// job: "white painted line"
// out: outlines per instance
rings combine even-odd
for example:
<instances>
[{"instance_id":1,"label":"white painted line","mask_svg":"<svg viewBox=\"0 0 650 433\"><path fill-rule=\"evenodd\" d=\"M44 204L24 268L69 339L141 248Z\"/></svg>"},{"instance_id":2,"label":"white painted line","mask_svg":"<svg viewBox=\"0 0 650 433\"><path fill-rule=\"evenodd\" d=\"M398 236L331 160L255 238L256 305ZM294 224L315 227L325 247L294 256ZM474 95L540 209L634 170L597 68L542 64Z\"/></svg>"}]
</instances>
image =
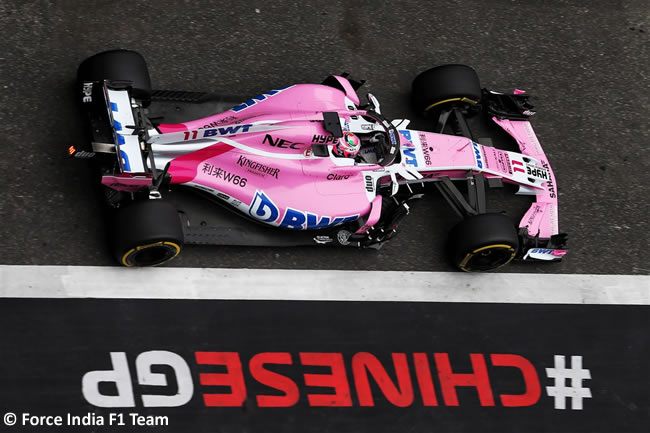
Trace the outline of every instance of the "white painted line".
<instances>
[{"instance_id":1,"label":"white painted line","mask_svg":"<svg viewBox=\"0 0 650 433\"><path fill-rule=\"evenodd\" d=\"M650 305L650 276L614 275L502 274L474 274L439 272L285 270L174 268L156 268L130 269L118 267L34 266L0 265L0 297L51 298L118 298L283 300L455 302L574 304L613 304Z\"/></svg>"}]
</instances>

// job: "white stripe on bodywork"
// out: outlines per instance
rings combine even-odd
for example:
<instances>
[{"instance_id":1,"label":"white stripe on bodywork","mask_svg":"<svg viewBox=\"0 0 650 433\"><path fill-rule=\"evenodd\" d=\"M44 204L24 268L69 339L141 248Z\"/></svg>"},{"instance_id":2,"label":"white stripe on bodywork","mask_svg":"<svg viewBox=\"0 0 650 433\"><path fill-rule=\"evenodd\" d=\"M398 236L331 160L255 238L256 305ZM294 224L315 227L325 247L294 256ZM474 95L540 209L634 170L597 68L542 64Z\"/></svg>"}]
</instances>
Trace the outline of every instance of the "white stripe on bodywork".
<instances>
[{"instance_id":1,"label":"white stripe on bodywork","mask_svg":"<svg viewBox=\"0 0 650 433\"><path fill-rule=\"evenodd\" d=\"M526 178L517 177L494 170L483 168L479 168L476 166L436 166L435 169L427 169L419 170L420 175L421 174L433 173L447 171L474 171L486 174L492 174L504 179L512 180L512 181L524 186L518 194L531 194L533 195L544 190L544 188L533 183L532 183ZM463 180L463 178L458 180Z\"/></svg>"},{"instance_id":2,"label":"white stripe on bodywork","mask_svg":"<svg viewBox=\"0 0 650 433\"><path fill-rule=\"evenodd\" d=\"M236 141L225 138L223 138L219 141L221 141L232 146L245 151L251 154L273 158L281 159L294 160L299 160L310 159L303 154L286 154L269 152L257 149L243 144Z\"/></svg>"},{"instance_id":3,"label":"white stripe on bodywork","mask_svg":"<svg viewBox=\"0 0 650 433\"><path fill-rule=\"evenodd\" d=\"M236 208L241 212L248 214L250 206L248 203L245 203L235 197L229 195L222 191L191 181L183 183L183 185L190 187L196 188L208 193L216 197L220 200L227 203Z\"/></svg>"},{"instance_id":4,"label":"white stripe on bodywork","mask_svg":"<svg viewBox=\"0 0 650 433\"><path fill-rule=\"evenodd\" d=\"M253 155L262 156L271 158L291 160L300 160L309 159L303 154L286 154L269 152L257 149L228 138L222 137L208 138L201 139L201 142L187 142L187 144L151 144L154 155L156 166L164 167L169 161L182 155L206 148L214 145L218 143L223 143Z\"/></svg>"},{"instance_id":5,"label":"white stripe on bodywork","mask_svg":"<svg viewBox=\"0 0 650 433\"><path fill-rule=\"evenodd\" d=\"M259 121L255 122L236 124L221 125L209 128L192 129L185 131L179 131L153 135L149 137L149 142L153 144L174 144L181 145L185 143L191 143L197 141L209 139L218 139L225 136L231 136L272 131L291 128L291 126L274 126L275 123L279 123L281 121ZM240 127L234 133L204 137L206 131L217 129L235 128ZM241 127L248 126L249 126L245 132L241 131ZM196 138L192 138L194 133L196 133Z\"/></svg>"},{"instance_id":6,"label":"white stripe on bodywork","mask_svg":"<svg viewBox=\"0 0 650 433\"><path fill-rule=\"evenodd\" d=\"M542 304L609 304L650 305L650 276L636 275L527 274L507 273L474 274L438 272L242 269L169 268L138 268L67 266L28 266L0 265L0 297L27 298L137 298L160 299L212 299L346 301L439 302L463 302Z\"/></svg>"}]
</instances>

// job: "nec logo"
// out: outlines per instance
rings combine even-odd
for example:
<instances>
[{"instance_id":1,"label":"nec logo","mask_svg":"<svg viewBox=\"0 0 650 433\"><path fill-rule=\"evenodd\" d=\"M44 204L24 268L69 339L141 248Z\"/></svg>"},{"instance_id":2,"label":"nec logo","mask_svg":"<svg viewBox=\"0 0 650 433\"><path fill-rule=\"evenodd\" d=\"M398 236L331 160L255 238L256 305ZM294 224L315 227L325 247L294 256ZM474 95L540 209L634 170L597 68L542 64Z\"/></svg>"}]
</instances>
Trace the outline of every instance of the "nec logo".
<instances>
[{"instance_id":1,"label":"nec logo","mask_svg":"<svg viewBox=\"0 0 650 433\"><path fill-rule=\"evenodd\" d=\"M266 143L273 147L284 148L298 149L305 144L301 143L294 142L284 139L276 138L275 140L270 134L266 134L263 140L263 143Z\"/></svg>"},{"instance_id":2,"label":"nec logo","mask_svg":"<svg viewBox=\"0 0 650 433\"><path fill-rule=\"evenodd\" d=\"M478 144L472 141L472 144L478 168L483 168L482 156L481 151Z\"/></svg>"}]
</instances>

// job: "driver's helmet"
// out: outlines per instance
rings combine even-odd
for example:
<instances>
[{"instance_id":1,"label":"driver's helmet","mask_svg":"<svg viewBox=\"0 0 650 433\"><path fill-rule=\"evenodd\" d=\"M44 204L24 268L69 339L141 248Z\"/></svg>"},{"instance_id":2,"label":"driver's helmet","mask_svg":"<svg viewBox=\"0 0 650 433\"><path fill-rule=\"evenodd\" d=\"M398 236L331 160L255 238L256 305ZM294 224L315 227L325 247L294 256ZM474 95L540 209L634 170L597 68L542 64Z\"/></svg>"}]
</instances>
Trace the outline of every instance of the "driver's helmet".
<instances>
[{"instance_id":1,"label":"driver's helmet","mask_svg":"<svg viewBox=\"0 0 650 433\"><path fill-rule=\"evenodd\" d=\"M333 151L335 155L342 157L350 157L354 158L358 153L360 149L361 145L361 141L358 136L353 133L349 132L345 132L343 137L339 138L338 142L333 146Z\"/></svg>"}]
</instances>

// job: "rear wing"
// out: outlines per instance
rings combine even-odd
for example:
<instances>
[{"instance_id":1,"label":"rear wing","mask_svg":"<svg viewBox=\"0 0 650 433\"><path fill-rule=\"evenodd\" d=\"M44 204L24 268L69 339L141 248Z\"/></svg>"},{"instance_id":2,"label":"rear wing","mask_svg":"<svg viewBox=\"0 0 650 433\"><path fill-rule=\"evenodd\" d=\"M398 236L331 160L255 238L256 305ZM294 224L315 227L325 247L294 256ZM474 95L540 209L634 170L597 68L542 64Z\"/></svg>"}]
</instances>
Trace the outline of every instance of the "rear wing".
<instances>
[{"instance_id":1,"label":"rear wing","mask_svg":"<svg viewBox=\"0 0 650 433\"><path fill-rule=\"evenodd\" d=\"M111 169L102 173L102 184L116 190L134 192L153 186L153 173L147 166L144 156L144 145L141 135L137 132L142 130L137 120L139 106L131 99L129 82L94 81L84 81L81 87L81 105L90 122L92 137L92 149L78 150L75 146L71 146L68 150L70 156L78 158L86 158L101 159L103 166Z\"/></svg>"},{"instance_id":2,"label":"rear wing","mask_svg":"<svg viewBox=\"0 0 650 433\"><path fill-rule=\"evenodd\" d=\"M137 132L134 108L138 105L132 105L128 87L119 82L120 86L114 85L109 81L84 81L81 87L81 105L87 116L90 123L92 136L92 149L77 150L73 145L69 149L70 156L81 158L88 158L100 155L109 162L111 158L115 158L119 170L118 174L147 173L139 136Z\"/></svg>"},{"instance_id":3,"label":"rear wing","mask_svg":"<svg viewBox=\"0 0 650 433\"><path fill-rule=\"evenodd\" d=\"M135 130L136 123L131 103L131 99L128 90L124 89L117 90L109 88L107 82L102 82L102 88L105 98L110 124L111 125L117 158L121 173L142 173L146 172L141 149L139 136Z\"/></svg>"}]
</instances>

